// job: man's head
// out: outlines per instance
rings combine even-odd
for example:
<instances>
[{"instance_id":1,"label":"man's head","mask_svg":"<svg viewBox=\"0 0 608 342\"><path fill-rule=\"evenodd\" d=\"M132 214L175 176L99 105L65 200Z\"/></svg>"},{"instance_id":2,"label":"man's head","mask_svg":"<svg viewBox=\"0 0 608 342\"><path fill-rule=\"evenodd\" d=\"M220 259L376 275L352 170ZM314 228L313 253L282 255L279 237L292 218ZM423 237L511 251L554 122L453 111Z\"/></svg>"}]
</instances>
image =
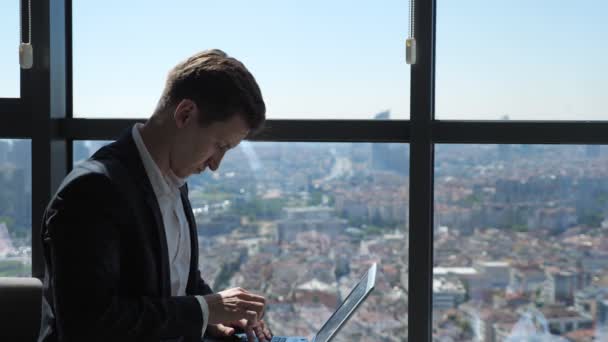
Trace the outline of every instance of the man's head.
<instances>
[{"instance_id":1,"label":"man's head","mask_svg":"<svg viewBox=\"0 0 608 342\"><path fill-rule=\"evenodd\" d=\"M178 64L169 72L163 93L152 118L172 129L173 135L169 153L169 167L178 177L186 177L194 173L200 173L208 166L212 171L217 169L226 151L235 146L246 137L261 128L265 119L265 105L259 88L254 78L242 63L219 50L208 50L197 54Z\"/></svg>"}]
</instances>

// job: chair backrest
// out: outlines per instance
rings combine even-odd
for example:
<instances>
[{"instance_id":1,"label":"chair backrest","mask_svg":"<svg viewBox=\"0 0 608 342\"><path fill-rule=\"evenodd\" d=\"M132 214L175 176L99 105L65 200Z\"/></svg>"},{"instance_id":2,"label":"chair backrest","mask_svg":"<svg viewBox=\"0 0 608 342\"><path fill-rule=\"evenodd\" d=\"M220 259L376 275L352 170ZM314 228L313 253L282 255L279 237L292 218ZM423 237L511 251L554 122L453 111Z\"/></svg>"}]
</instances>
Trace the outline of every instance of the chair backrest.
<instances>
[{"instance_id":1,"label":"chair backrest","mask_svg":"<svg viewBox=\"0 0 608 342\"><path fill-rule=\"evenodd\" d=\"M16 278L0 277L0 327L0 341L36 341L39 333L41 313L42 285L41 281L36 278Z\"/></svg>"}]
</instances>

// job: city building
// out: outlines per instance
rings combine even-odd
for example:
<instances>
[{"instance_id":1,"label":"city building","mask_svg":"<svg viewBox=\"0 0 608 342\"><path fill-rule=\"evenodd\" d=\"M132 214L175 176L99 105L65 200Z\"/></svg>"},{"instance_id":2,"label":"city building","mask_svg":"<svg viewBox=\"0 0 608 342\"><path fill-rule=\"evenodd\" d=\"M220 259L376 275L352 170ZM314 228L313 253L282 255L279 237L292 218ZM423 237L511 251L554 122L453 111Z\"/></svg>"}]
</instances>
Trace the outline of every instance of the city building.
<instances>
[{"instance_id":1,"label":"city building","mask_svg":"<svg viewBox=\"0 0 608 342\"><path fill-rule=\"evenodd\" d=\"M483 282L486 289L495 289L502 290L506 289L509 284L510 278L510 267L509 262L505 261L476 261L474 265L478 272Z\"/></svg>"},{"instance_id":2,"label":"city building","mask_svg":"<svg viewBox=\"0 0 608 342\"><path fill-rule=\"evenodd\" d=\"M586 287L575 292L574 297L574 306L577 311L583 315L592 318L596 323L599 318L598 312L599 312L598 308L602 300L608 299L608 288L600 286L594 285Z\"/></svg>"},{"instance_id":3,"label":"city building","mask_svg":"<svg viewBox=\"0 0 608 342\"><path fill-rule=\"evenodd\" d=\"M449 279L445 277L438 276L433 278L433 308L437 310L443 310L457 307L461 303L464 301L466 293L465 287L459 279Z\"/></svg>"},{"instance_id":4,"label":"city building","mask_svg":"<svg viewBox=\"0 0 608 342\"><path fill-rule=\"evenodd\" d=\"M594 322L590 317L586 317L580 314L579 312L572 308L561 305L546 305L538 309L543 314L551 333L559 335L563 335L576 330L583 329L592 329Z\"/></svg>"},{"instance_id":5,"label":"city building","mask_svg":"<svg viewBox=\"0 0 608 342\"><path fill-rule=\"evenodd\" d=\"M328 284L314 278L309 281L298 286L294 291L295 301L298 305L316 305L321 304L333 310L340 303L339 299L336 284Z\"/></svg>"},{"instance_id":6,"label":"city building","mask_svg":"<svg viewBox=\"0 0 608 342\"><path fill-rule=\"evenodd\" d=\"M573 304L575 291L579 289L578 275L574 272L550 268L546 272L546 280L544 290L545 303L556 303Z\"/></svg>"},{"instance_id":7,"label":"city building","mask_svg":"<svg viewBox=\"0 0 608 342\"><path fill-rule=\"evenodd\" d=\"M334 217L334 209L327 207L291 207L289 208L284 208L284 219L277 221L278 233L278 238L279 242L284 241L290 241L295 240L298 233L310 231L318 231L331 236L335 237L344 232L347 226L347 220Z\"/></svg>"},{"instance_id":8,"label":"city building","mask_svg":"<svg viewBox=\"0 0 608 342\"><path fill-rule=\"evenodd\" d=\"M546 278L544 270L538 265L515 265L511 270L509 288L512 291L523 294L535 294L543 289L545 284Z\"/></svg>"}]
</instances>

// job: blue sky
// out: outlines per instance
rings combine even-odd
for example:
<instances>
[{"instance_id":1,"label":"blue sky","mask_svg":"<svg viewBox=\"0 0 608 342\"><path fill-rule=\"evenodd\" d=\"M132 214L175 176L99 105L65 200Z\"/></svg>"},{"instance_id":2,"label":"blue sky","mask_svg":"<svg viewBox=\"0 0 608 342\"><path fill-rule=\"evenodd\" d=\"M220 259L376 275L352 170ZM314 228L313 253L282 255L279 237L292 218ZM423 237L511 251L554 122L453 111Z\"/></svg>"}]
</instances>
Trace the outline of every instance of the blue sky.
<instances>
[{"instance_id":1,"label":"blue sky","mask_svg":"<svg viewBox=\"0 0 608 342\"><path fill-rule=\"evenodd\" d=\"M0 2L0 97L19 97L19 64L18 56L19 34L18 18L19 8L18 1L14 0L4 0Z\"/></svg>"},{"instance_id":2,"label":"blue sky","mask_svg":"<svg viewBox=\"0 0 608 342\"><path fill-rule=\"evenodd\" d=\"M144 0L95 2L74 0L74 107L76 116L101 117L147 117L154 108L167 72L175 63L193 53L206 48L220 48L244 62L257 78L267 103L269 118L323 118L366 119L383 110L391 110L393 118L405 119L409 117L409 66L405 63L403 45L408 32L408 1L222 1L180 0L172 1ZM608 20L608 3L600 0L567 1L531 0L494 1L468 0L438 0L436 113L439 119L498 119L506 114L512 119L608 119ZM16 55L18 1L3 0L0 9L0 96L15 96L18 89L18 71Z\"/></svg>"}]
</instances>

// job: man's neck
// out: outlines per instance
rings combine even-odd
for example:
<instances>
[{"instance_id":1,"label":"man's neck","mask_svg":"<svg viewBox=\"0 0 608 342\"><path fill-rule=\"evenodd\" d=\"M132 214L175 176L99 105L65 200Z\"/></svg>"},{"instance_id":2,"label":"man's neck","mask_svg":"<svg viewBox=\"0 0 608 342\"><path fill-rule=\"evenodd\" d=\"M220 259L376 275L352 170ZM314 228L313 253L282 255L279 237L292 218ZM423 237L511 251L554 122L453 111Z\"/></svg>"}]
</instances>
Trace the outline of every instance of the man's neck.
<instances>
[{"instance_id":1,"label":"man's neck","mask_svg":"<svg viewBox=\"0 0 608 342\"><path fill-rule=\"evenodd\" d=\"M163 175L167 175L169 171L169 145L167 140L169 137L166 130L159 124L149 119L139 130L144 144L157 166Z\"/></svg>"}]
</instances>

